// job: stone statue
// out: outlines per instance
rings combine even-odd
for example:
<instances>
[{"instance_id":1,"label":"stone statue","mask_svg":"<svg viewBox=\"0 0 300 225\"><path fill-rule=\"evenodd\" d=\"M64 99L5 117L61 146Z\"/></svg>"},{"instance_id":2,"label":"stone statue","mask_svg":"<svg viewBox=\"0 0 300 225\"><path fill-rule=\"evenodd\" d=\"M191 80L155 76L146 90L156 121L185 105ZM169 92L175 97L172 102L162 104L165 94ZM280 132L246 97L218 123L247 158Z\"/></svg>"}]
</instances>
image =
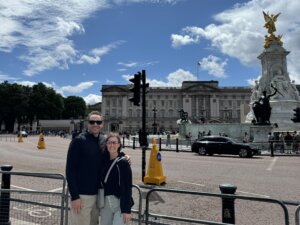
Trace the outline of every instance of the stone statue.
<instances>
[{"instance_id":1,"label":"stone statue","mask_svg":"<svg viewBox=\"0 0 300 225\"><path fill-rule=\"evenodd\" d=\"M179 122L183 123L187 123L188 121L188 113L186 112L182 109L181 109L177 112L179 112L181 121Z\"/></svg>"},{"instance_id":2,"label":"stone statue","mask_svg":"<svg viewBox=\"0 0 300 225\"><path fill-rule=\"evenodd\" d=\"M281 14L279 13L276 15L272 15L274 14L269 15L269 13L266 13L263 11L264 18L266 23L265 22L264 28L265 26L268 30L268 33L271 34L275 32L276 31L275 22L276 22L278 17Z\"/></svg>"},{"instance_id":3,"label":"stone statue","mask_svg":"<svg viewBox=\"0 0 300 225\"><path fill-rule=\"evenodd\" d=\"M252 89L251 102L253 102L257 100L258 98L259 89L259 85L258 80L255 80L255 83Z\"/></svg>"},{"instance_id":4,"label":"stone statue","mask_svg":"<svg viewBox=\"0 0 300 225\"><path fill-rule=\"evenodd\" d=\"M264 91L263 90L263 95L256 101L253 103L252 107L256 120L254 124L259 125L266 125L270 124L271 109L272 109L269 102L270 101L270 97L274 96L276 94L278 90L271 84L271 87L275 90L273 94L267 95L266 93L268 92Z\"/></svg>"}]
</instances>

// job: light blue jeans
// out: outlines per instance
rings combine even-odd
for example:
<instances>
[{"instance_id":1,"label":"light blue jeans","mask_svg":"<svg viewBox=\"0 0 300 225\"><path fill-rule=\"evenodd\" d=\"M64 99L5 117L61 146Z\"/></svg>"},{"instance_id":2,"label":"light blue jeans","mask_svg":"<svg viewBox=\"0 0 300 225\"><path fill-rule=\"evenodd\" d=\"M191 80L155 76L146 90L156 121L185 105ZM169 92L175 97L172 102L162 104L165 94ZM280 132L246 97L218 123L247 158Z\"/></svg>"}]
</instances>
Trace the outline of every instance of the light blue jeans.
<instances>
[{"instance_id":1,"label":"light blue jeans","mask_svg":"<svg viewBox=\"0 0 300 225\"><path fill-rule=\"evenodd\" d=\"M108 195L110 196L105 196L105 204L104 208L102 208L100 213L101 215L101 225L125 225L123 221L123 216L121 213L120 205L120 201L117 197L113 195Z\"/></svg>"}]
</instances>

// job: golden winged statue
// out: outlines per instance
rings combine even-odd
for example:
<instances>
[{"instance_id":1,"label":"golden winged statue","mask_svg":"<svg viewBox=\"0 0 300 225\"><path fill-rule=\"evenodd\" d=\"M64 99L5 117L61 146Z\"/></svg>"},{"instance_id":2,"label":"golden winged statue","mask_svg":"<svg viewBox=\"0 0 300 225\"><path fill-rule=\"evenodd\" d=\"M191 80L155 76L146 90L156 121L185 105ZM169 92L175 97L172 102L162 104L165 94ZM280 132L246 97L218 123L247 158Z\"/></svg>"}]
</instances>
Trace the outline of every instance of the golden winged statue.
<instances>
[{"instance_id":1,"label":"golden winged statue","mask_svg":"<svg viewBox=\"0 0 300 225\"><path fill-rule=\"evenodd\" d=\"M278 17L281 13L276 14L278 15L272 15L274 14L269 15L269 13L265 13L263 10L264 20L265 18L265 23L264 28L265 26L268 30L268 33L271 34L272 34L276 31L275 22L276 22Z\"/></svg>"}]
</instances>

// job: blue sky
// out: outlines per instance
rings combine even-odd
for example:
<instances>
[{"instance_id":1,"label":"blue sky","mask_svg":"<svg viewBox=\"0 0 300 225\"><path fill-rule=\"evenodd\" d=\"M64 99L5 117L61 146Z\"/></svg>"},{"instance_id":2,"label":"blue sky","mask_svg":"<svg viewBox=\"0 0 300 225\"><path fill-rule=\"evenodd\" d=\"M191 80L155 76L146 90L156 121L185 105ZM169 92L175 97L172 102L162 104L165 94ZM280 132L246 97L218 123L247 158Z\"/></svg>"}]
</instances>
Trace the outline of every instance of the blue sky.
<instances>
[{"instance_id":1,"label":"blue sky","mask_svg":"<svg viewBox=\"0 0 300 225\"><path fill-rule=\"evenodd\" d=\"M244 1L222 0L15 0L11 1L0 0L0 62L0 82L7 80L11 83L15 82L25 85L33 85L41 81L65 96L75 95L83 97L89 105L101 101L101 86L105 84L129 84L128 80L135 72L145 69L150 86L180 86L183 80L218 80L220 86L248 86L261 75L260 61L256 58L263 50L264 37L267 33L262 11L272 14L281 13L276 24L277 35L282 33L284 48L291 52L288 56L288 69L292 80L300 84L300 16L300 0L260 0Z\"/></svg>"}]
</instances>

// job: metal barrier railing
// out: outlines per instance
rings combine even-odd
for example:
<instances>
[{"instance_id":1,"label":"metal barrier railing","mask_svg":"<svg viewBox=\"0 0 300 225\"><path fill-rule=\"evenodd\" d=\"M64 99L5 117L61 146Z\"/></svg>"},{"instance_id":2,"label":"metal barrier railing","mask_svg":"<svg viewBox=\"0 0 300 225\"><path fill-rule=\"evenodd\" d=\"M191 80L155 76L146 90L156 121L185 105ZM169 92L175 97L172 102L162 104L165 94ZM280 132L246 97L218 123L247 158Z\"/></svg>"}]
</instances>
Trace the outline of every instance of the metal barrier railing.
<instances>
[{"instance_id":1,"label":"metal barrier railing","mask_svg":"<svg viewBox=\"0 0 300 225\"><path fill-rule=\"evenodd\" d=\"M0 224L6 225L11 223L15 225L22 225L27 223L34 224L57 224L64 225L65 213L67 206L66 195L66 180L64 176L60 174L38 173L18 172L4 171L5 167L1 166L0 174L2 174L2 179L0 193ZM46 186L51 187L51 185L56 188L50 191L44 190L38 191L20 187L10 188L10 178L11 174L14 177L26 177L27 182L31 182L35 179L42 178L43 182L47 182L47 179L55 180L54 184L50 183Z\"/></svg>"},{"instance_id":2,"label":"metal barrier railing","mask_svg":"<svg viewBox=\"0 0 300 225\"><path fill-rule=\"evenodd\" d=\"M286 205L291 205L296 206L295 215L295 225L299 225L300 202L292 202L282 201L270 198L255 197L239 195L235 195L236 186L220 185L221 193L212 193L181 190L175 189L144 187L150 189L146 195L145 210L143 214L142 196L141 187L137 185L133 185L133 197L136 203L132 209L133 220L128 224L135 225L150 224L161 225L178 224L182 225L189 224L203 224L222 225L235 224L235 210L236 200L251 201L257 205L257 202L262 202L267 204L267 208L271 204L279 207L284 219L280 224L289 225L289 214ZM66 187L66 180L64 176L60 174L37 173L2 171L9 168L2 165L1 169L2 179L0 193L0 224L5 225L12 224L16 225L33 224L53 224L68 225L68 214L69 209L68 205L69 197ZM150 201L153 201L153 197L156 193L164 193L167 195L166 199L171 199L169 195L174 193L178 197L182 197L183 201L177 198L173 200L175 204L171 204L171 211L175 209L177 205L184 208L183 215L179 216L173 215L166 215L161 213L168 203L164 202L163 208L159 208L159 213L153 213L154 208L150 207ZM184 202L195 201L195 209L198 214L201 209L199 204L204 198L208 198L208 205L215 200L212 199L222 199L222 208L212 209L208 209L215 212L211 218L211 220L204 217L207 211L199 217L200 219L189 217L188 209L183 206ZM52 185L57 188L50 190L42 190L38 191L14 186L14 189L8 189L6 178L12 176L13 178L18 176L27 177L27 182L31 182L31 180L39 178L43 179L43 183L47 183L47 188ZM45 179L56 180L60 181L52 184ZM215 222L219 219L222 218L222 222ZM196 196L202 198L198 200ZM274 213L271 209L271 213ZM216 214L222 214L222 216Z\"/></svg>"},{"instance_id":3,"label":"metal barrier railing","mask_svg":"<svg viewBox=\"0 0 300 225\"><path fill-rule=\"evenodd\" d=\"M0 137L0 141L9 142L15 142L17 139L17 135L11 135L1 134Z\"/></svg>"},{"instance_id":4,"label":"metal barrier railing","mask_svg":"<svg viewBox=\"0 0 300 225\"><path fill-rule=\"evenodd\" d=\"M257 148L262 151L266 154L270 154L272 156L276 155L289 154L296 155L300 154L300 143L292 143L291 145L287 146L285 142L279 141L272 141L272 143L268 142L248 142L249 145ZM161 151L191 152L191 147L192 143L197 140L188 140L179 138L168 140L165 138L157 137L157 144L160 152ZM122 142L124 147L129 147L134 149L140 147L139 141L138 137L132 136L134 137L127 138L123 135ZM148 144L149 142L148 148L152 148L152 139L148 137ZM241 144L242 142L236 142Z\"/></svg>"},{"instance_id":5,"label":"metal barrier railing","mask_svg":"<svg viewBox=\"0 0 300 225\"><path fill-rule=\"evenodd\" d=\"M189 141L182 139L177 138L175 139L171 139L170 141L166 141L168 140L164 138L156 138L157 140L157 144L160 151L162 150L165 151L173 151L180 152L178 151L185 152L191 152L191 145L193 141ZM123 148L124 147L129 147L134 149L136 148L141 148L138 137L133 137L127 138L123 136L122 141ZM152 146L152 138L148 138L147 140L149 144L148 147L149 150Z\"/></svg>"},{"instance_id":6,"label":"metal barrier railing","mask_svg":"<svg viewBox=\"0 0 300 225\"><path fill-rule=\"evenodd\" d=\"M229 199L236 200L238 199L243 200L263 202L267 203L271 203L279 205L283 211L284 219L284 223L280 223L282 224L289 225L289 216L287 208L283 202L275 199L258 197L254 197L238 195L230 194L222 194L214 193L200 192L181 190L172 189L158 188L154 188L148 192L146 198L145 221L145 225L153 224L153 219L157 221L161 219L169 221L173 221L172 225L176 221L181 221L181 224L213 224L217 225L232 224L234 223L224 223L224 218L222 218L222 222L208 221L207 220L190 218L173 216L155 213L151 213L149 205L151 193L152 195L154 192L177 193L175 194L193 195L215 197L223 199ZM225 211L223 207L222 212ZM156 223L160 224L161 222Z\"/></svg>"},{"instance_id":7,"label":"metal barrier railing","mask_svg":"<svg viewBox=\"0 0 300 225\"><path fill-rule=\"evenodd\" d=\"M300 221L299 223L300 219L300 205L296 208L295 215L295 225L300 225Z\"/></svg>"},{"instance_id":8,"label":"metal barrier railing","mask_svg":"<svg viewBox=\"0 0 300 225\"><path fill-rule=\"evenodd\" d=\"M137 190L138 194L138 200L134 205L131 211L133 215L133 219L131 221L129 224L134 225L132 224L136 224L141 225L142 223L143 218L142 211L142 193L140 187L137 185L133 185L132 187ZM134 198L136 202L136 197L137 196L132 197ZM136 205L138 205L137 209L135 209L136 207ZM137 218L135 218L135 216L137 213ZM134 190L133 193L134 195Z\"/></svg>"}]
</instances>

